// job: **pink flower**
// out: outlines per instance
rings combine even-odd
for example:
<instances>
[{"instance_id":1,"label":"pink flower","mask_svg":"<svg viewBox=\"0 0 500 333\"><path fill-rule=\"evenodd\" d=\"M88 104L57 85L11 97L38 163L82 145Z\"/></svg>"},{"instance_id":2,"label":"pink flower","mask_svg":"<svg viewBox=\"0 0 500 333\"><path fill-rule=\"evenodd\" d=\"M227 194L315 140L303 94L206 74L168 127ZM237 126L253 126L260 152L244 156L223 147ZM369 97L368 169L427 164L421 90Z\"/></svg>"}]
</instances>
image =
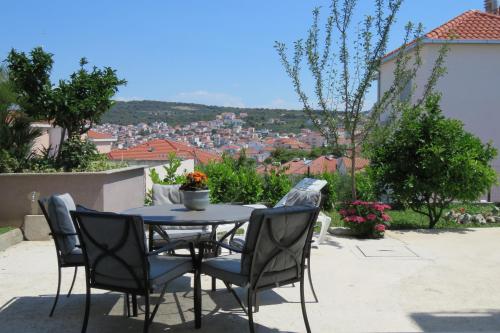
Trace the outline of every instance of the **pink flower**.
<instances>
[{"instance_id":1,"label":"pink flower","mask_svg":"<svg viewBox=\"0 0 500 333\"><path fill-rule=\"evenodd\" d=\"M390 216L386 214L382 214L382 216L381 216L384 221L389 221L391 220Z\"/></svg>"},{"instance_id":2,"label":"pink flower","mask_svg":"<svg viewBox=\"0 0 500 333\"><path fill-rule=\"evenodd\" d=\"M373 203L372 208L378 211L383 212L385 208L384 205L378 204L374 204Z\"/></svg>"},{"instance_id":3,"label":"pink flower","mask_svg":"<svg viewBox=\"0 0 500 333\"><path fill-rule=\"evenodd\" d=\"M367 215L367 219L370 221L372 221L376 219L377 217L375 214L371 213Z\"/></svg>"},{"instance_id":4,"label":"pink flower","mask_svg":"<svg viewBox=\"0 0 500 333\"><path fill-rule=\"evenodd\" d=\"M357 223L362 223L366 222L366 219L365 218L360 216L356 216L355 219Z\"/></svg>"},{"instance_id":5,"label":"pink flower","mask_svg":"<svg viewBox=\"0 0 500 333\"><path fill-rule=\"evenodd\" d=\"M355 214L356 214L357 211L355 211L357 210L352 208L348 210L348 213L352 215Z\"/></svg>"},{"instance_id":6,"label":"pink flower","mask_svg":"<svg viewBox=\"0 0 500 333\"><path fill-rule=\"evenodd\" d=\"M357 200L351 203L354 205L360 205L363 203L359 200Z\"/></svg>"},{"instance_id":7,"label":"pink flower","mask_svg":"<svg viewBox=\"0 0 500 333\"><path fill-rule=\"evenodd\" d=\"M345 209L341 209L339 212L339 214L343 216L347 215L347 211Z\"/></svg>"},{"instance_id":8,"label":"pink flower","mask_svg":"<svg viewBox=\"0 0 500 333\"><path fill-rule=\"evenodd\" d=\"M383 224L376 224L375 227L374 227L377 232L385 232L386 228L387 227Z\"/></svg>"}]
</instances>

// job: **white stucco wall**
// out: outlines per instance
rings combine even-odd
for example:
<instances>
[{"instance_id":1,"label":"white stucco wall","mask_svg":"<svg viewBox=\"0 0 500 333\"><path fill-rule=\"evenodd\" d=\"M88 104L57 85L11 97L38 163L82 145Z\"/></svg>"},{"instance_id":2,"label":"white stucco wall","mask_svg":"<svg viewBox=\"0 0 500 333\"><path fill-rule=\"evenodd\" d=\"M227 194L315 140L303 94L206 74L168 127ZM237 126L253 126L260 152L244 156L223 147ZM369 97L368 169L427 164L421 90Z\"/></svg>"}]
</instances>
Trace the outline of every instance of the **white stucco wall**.
<instances>
[{"instance_id":1,"label":"white stucco wall","mask_svg":"<svg viewBox=\"0 0 500 333\"><path fill-rule=\"evenodd\" d=\"M161 178L165 177L166 173L163 166L169 165L166 162L165 164L161 164L148 167L143 170L145 170L146 186L146 191L148 191L152 188L153 184L152 179L151 181L150 173L151 169L155 169ZM194 160L192 159L188 159L190 160L185 160L181 161L181 164L176 173L178 175L180 175L194 171Z\"/></svg>"},{"instance_id":2,"label":"white stucco wall","mask_svg":"<svg viewBox=\"0 0 500 333\"><path fill-rule=\"evenodd\" d=\"M447 74L438 81L437 90L442 93L441 106L445 116L458 119L464 122L465 129L475 134L484 142L492 141L494 146L500 150L500 44L452 44L446 60ZM434 44L425 44L422 50L423 65L415 79L417 86L413 99L415 101L420 98L439 51L440 45ZM394 60L390 60L381 66L379 85L379 96L391 86L393 78ZM500 186L492 190L492 200L500 201ZM492 164L500 174L500 157Z\"/></svg>"}]
</instances>

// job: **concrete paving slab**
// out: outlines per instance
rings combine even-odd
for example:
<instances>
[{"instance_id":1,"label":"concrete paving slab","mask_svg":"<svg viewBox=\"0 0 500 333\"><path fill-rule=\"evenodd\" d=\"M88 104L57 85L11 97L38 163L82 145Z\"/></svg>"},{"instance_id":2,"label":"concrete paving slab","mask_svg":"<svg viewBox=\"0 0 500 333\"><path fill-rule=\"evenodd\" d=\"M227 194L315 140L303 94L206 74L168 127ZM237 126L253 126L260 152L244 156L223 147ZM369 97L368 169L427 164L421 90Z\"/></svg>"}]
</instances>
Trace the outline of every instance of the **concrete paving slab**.
<instances>
[{"instance_id":1,"label":"concrete paving slab","mask_svg":"<svg viewBox=\"0 0 500 333\"><path fill-rule=\"evenodd\" d=\"M499 249L500 229L468 229L457 232L389 232L384 240L362 240L329 236L326 243L312 252L312 272L319 303L314 303L312 295L306 285L307 310L313 332L368 333L461 332L500 332L500 253ZM62 297L53 318L47 318L55 295L57 269L54 248L51 241L21 242L0 253L0 332L79 332L83 314L84 298L84 285L83 274L78 276L73 296ZM216 292L210 292L210 279L203 277L203 325L201 330L194 330L192 276L187 275L174 281L169 287L150 332L248 332L247 318L231 295L219 284ZM261 307L254 317L258 332L305 332L301 315L298 287L289 286L262 293L260 297ZM93 291L91 315L88 332L142 332L142 317L128 318L124 316L124 303L122 294ZM364 257L357 248L393 248L408 247L420 257L413 260L401 257ZM66 269L63 273L62 291L68 290L73 270ZM238 287L237 292L242 294L244 290Z\"/></svg>"}]
</instances>

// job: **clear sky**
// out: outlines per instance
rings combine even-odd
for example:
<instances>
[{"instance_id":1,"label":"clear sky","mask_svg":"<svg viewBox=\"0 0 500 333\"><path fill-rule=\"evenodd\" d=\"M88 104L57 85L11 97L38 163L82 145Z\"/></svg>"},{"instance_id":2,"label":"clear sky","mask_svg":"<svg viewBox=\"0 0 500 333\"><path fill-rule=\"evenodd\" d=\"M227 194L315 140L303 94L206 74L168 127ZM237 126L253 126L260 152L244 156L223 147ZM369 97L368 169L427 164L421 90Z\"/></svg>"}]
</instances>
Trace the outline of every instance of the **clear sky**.
<instances>
[{"instance_id":1,"label":"clear sky","mask_svg":"<svg viewBox=\"0 0 500 333\"><path fill-rule=\"evenodd\" d=\"M77 69L79 59L85 55L92 65L114 67L120 76L128 81L127 86L120 89L117 100L146 99L203 103L215 105L300 108L289 79L283 70L273 46L276 40L290 43L305 36L311 21L311 9L321 5L326 16L330 0L253 0L249 1L221 0L151 0L147 1L127 0L91 0L79 1L57 0L44 1L34 0L16 0L3 2L0 24L0 58L4 59L11 47L26 52L37 45L54 54L53 81L64 78ZM483 0L406 0L392 34L389 49L396 48L401 42L406 21L422 22L428 31L469 9L482 9ZM359 0L361 13L373 0Z\"/></svg>"}]
</instances>

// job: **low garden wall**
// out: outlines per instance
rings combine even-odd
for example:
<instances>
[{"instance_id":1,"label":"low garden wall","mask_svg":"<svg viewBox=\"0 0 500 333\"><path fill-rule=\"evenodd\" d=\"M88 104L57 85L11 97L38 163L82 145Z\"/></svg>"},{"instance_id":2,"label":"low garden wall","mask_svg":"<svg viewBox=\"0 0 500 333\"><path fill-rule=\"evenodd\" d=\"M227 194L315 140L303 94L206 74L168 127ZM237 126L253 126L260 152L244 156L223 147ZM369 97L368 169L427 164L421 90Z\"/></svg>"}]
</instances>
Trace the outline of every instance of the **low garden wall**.
<instances>
[{"instance_id":1,"label":"low garden wall","mask_svg":"<svg viewBox=\"0 0 500 333\"><path fill-rule=\"evenodd\" d=\"M41 212L36 201L38 197L42 198L59 193L70 193L76 203L100 211L118 212L127 209L144 205L145 191L145 178L143 165L99 172L79 172L57 173L8 173L0 174L0 226L22 227L25 215L39 215Z\"/></svg>"}]
</instances>

